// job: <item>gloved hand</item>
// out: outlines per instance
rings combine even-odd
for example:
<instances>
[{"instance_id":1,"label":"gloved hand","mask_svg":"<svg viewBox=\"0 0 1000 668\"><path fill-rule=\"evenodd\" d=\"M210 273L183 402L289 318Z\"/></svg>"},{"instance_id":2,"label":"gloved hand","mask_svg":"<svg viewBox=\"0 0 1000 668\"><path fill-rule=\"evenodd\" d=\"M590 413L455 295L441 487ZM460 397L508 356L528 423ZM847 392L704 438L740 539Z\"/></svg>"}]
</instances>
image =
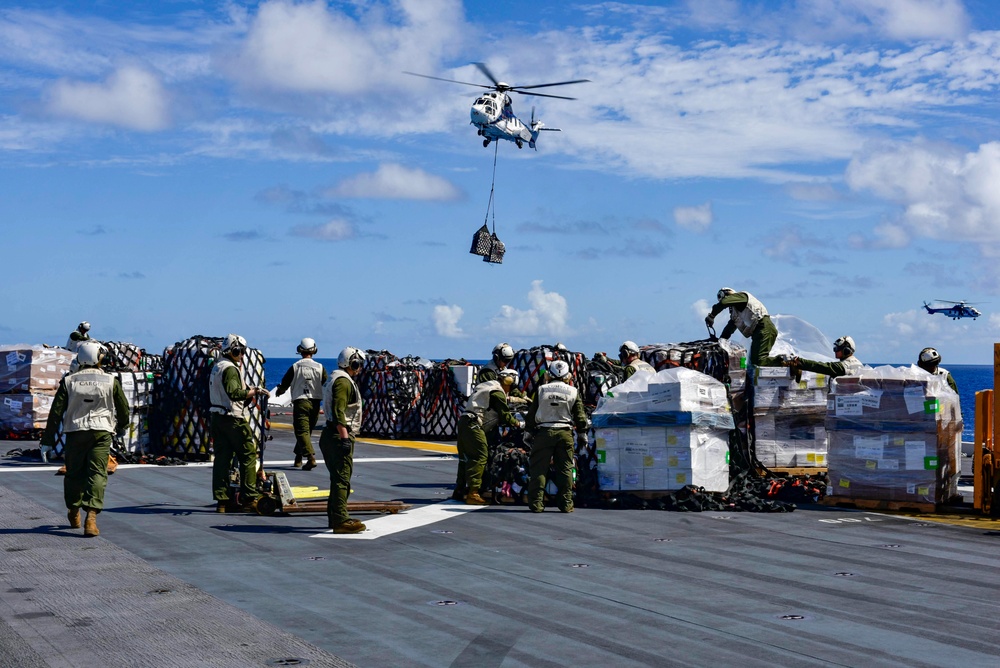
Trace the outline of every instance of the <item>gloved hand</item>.
<instances>
[{"instance_id":1,"label":"gloved hand","mask_svg":"<svg viewBox=\"0 0 1000 668\"><path fill-rule=\"evenodd\" d=\"M785 354L781 354L775 357L780 362L781 366L790 367L794 358L792 355Z\"/></svg>"},{"instance_id":2,"label":"gloved hand","mask_svg":"<svg viewBox=\"0 0 1000 668\"><path fill-rule=\"evenodd\" d=\"M714 326L715 316L714 317L711 313L706 316L705 321L707 327L712 327Z\"/></svg>"},{"instance_id":3,"label":"gloved hand","mask_svg":"<svg viewBox=\"0 0 1000 668\"><path fill-rule=\"evenodd\" d=\"M350 438L340 438L339 441L339 447L343 454L349 454L352 449L352 442Z\"/></svg>"},{"instance_id":4,"label":"gloved hand","mask_svg":"<svg viewBox=\"0 0 1000 668\"><path fill-rule=\"evenodd\" d=\"M526 446L530 448L533 442L533 435L529 432L525 431L522 437L522 441Z\"/></svg>"},{"instance_id":5,"label":"gloved hand","mask_svg":"<svg viewBox=\"0 0 1000 668\"><path fill-rule=\"evenodd\" d=\"M588 435L585 433L579 433L576 437L576 442L578 447L587 447L588 443Z\"/></svg>"},{"instance_id":6,"label":"gloved hand","mask_svg":"<svg viewBox=\"0 0 1000 668\"><path fill-rule=\"evenodd\" d=\"M524 419L520 417L517 417L516 420L517 420L518 428L522 430L524 430L526 425L526 423Z\"/></svg>"}]
</instances>

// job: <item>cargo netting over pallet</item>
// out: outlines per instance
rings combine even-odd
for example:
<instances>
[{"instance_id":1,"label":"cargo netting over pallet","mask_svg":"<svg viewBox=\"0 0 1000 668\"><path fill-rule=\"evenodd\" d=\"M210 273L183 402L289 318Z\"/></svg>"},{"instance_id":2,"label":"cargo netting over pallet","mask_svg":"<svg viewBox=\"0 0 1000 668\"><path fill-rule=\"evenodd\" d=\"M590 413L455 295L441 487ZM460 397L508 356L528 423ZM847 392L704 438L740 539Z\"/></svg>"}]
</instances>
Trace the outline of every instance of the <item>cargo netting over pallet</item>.
<instances>
[{"instance_id":1,"label":"cargo netting over pallet","mask_svg":"<svg viewBox=\"0 0 1000 668\"><path fill-rule=\"evenodd\" d=\"M163 357L164 369L153 393L153 409L150 416L150 447L154 453L188 459L206 459L211 454L209 380L212 369L221 355L222 338L197 335L166 348ZM240 366L240 375L247 387L265 387L264 356L258 349L248 348ZM249 402L249 421L251 430L261 450L267 437L268 427L266 392L258 400Z\"/></svg>"},{"instance_id":2,"label":"cargo netting over pallet","mask_svg":"<svg viewBox=\"0 0 1000 668\"><path fill-rule=\"evenodd\" d=\"M423 358L411 357L397 358L391 352L368 350L364 367L356 380L363 402L363 420L361 434L369 437L387 438L424 437L446 439L456 439L458 417L467 397L460 390L456 381L456 369L463 369L469 366L464 361L433 363Z\"/></svg>"},{"instance_id":3,"label":"cargo netting over pallet","mask_svg":"<svg viewBox=\"0 0 1000 668\"><path fill-rule=\"evenodd\" d=\"M150 451L149 419L156 377L152 372L138 371L110 371L120 382L129 406L129 422L123 438L115 437L111 454L122 460L132 460L143 456ZM65 437L60 424L52 454L62 456L65 444Z\"/></svg>"}]
</instances>

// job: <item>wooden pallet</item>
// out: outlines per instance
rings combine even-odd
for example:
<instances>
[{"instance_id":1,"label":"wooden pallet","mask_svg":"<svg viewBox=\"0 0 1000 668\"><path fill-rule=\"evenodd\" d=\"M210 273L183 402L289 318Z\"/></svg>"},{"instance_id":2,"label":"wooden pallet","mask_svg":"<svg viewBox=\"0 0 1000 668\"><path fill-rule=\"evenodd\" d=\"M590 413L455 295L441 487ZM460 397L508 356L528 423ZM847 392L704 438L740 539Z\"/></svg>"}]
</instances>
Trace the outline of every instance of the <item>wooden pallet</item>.
<instances>
[{"instance_id":1,"label":"wooden pallet","mask_svg":"<svg viewBox=\"0 0 1000 668\"><path fill-rule=\"evenodd\" d=\"M278 508L276 503L270 499L262 505L258 500L258 507L261 514L270 515L276 512L283 513L316 513L325 514L327 510L327 498L304 500ZM395 514L412 508L412 504L407 504L400 501L348 501L347 506L348 513L363 512L373 512L385 514Z\"/></svg>"},{"instance_id":2,"label":"wooden pallet","mask_svg":"<svg viewBox=\"0 0 1000 668\"><path fill-rule=\"evenodd\" d=\"M845 508L851 508L867 510L916 512L923 513L935 513L938 509L937 504L906 501L896 501L880 499L861 499L839 496L827 496L820 500L820 504Z\"/></svg>"},{"instance_id":3,"label":"wooden pallet","mask_svg":"<svg viewBox=\"0 0 1000 668\"><path fill-rule=\"evenodd\" d=\"M827 467L768 467L768 470L775 475L784 476L794 476L825 474L829 471Z\"/></svg>"}]
</instances>

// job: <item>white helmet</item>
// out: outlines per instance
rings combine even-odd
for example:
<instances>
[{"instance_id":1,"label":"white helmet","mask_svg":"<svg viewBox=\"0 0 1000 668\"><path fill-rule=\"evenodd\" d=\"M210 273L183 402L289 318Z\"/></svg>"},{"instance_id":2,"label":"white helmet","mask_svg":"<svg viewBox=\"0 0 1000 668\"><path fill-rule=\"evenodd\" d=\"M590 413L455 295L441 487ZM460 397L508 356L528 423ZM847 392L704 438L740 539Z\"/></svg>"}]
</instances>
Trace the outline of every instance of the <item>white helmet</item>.
<instances>
[{"instance_id":1,"label":"white helmet","mask_svg":"<svg viewBox=\"0 0 1000 668\"><path fill-rule=\"evenodd\" d=\"M549 365L548 371L554 379L563 379L568 377L570 373L570 367L568 363L562 360L558 360Z\"/></svg>"},{"instance_id":2,"label":"white helmet","mask_svg":"<svg viewBox=\"0 0 1000 668\"><path fill-rule=\"evenodd\" d=\"M498 363L502 361L509 363L513 360L515 354L513 348L507 343L499 343L494 348L492 352L493 361Z\"/></svg>"},{"instance_id":3,"label":"white helmet","mask_svg":"<svg viewBox=\"0 0 1000 668\"><path fill-rule=\"evenodd\" d=\"M623 361L630 355L634 354L638 355L640 351L637 344L631 340L627 340L619 347L619 358Z\"/></svg>"},{"instance_id":4,"label":"white helmet","mask_svg":"<svg viewBox=\"0 0 1000 668\"><path fill-rule=\"evenodd\" d=\"M91 327L90 322L84 321L78 324L77 330L82 334L86 334L90 329Z\"/></svg>"},{"instance_id":5,"label":"white helmet","mask_svg":"<svg viewBox=\"0 0 1000 668\"><path fill-rule=\"evenodd\" d=\"M296 350L300 353L311 354L316 354L317 350L317 346L314 339L306 337L302 339Z\"/></svg>"},{"instance_id":6,"label":"white helmet","mask_svg":"<svg viewBox=\"0 0 1000 668\"><path fill-rule=\"evenodd\" d=\"M852 337L848 336L842 336L837 339L833 345L834 352L845 351L848 356L853 355L856 350L855 343Z\"/></svg>"},{"instance_id":7,"label":"white helmet","mask_svg":"<svg viewBox=\"0 0 1000 668\"><path fill-rule=\"evenodd\" d=\"M510 368L506 368L499 371L498 376L499 381L504 384L516 384L519 380L519 373L514 369Z\"/></svg>"},{"instance_id":8,"label":"white helmet","mask_svg":"<svg viewBox=\"0 0 1000 668\"><path fill-rule=\"evenodd\" d=\"M243 337L235 334L228 334L222 346L222 353L228 355L239 355L246 351L247 347L247 342Z\"/></svg>"},{"instance_id":9,"label":"white helmet","mask_svg":"<svg viewBox=\"0 0 1000 668\"><path fill-rule=\"evenodd\" d=\"M88 341L81 344L77 351L77 362L80 367L89 367L98 366L105 353L104 347L100 343L92 341Z\"/></svg>"},{"instance_id":10,"label":"white helmet","mask_svg":"<svg viewBox=\"0 0 1000 668\"><path fill-rule=\"evenodd\" d=\"M941 360L941 356L936 349L929 347L922 350L919 355L919 362L921 365L934 366L939 364Z\"/></svg>"},{"instance_id":11,"label":"white helmet","mask_svg":"<svg viewBox=\"0 0 1000 668\"><path fill-rule=\"evenodd\" d=\"M360 370L366 360L366 356L364 352L354 347L346 347L338 354L338 367L342 369L347 369Z\"/></svg>"},{"instance_id":12,"label":"white helmet","mask_svg":"<svg viewBox=\"0 0 1000 668\"><path fill-rule=\"evenodd\" d=\"M727 295L735 293L735 290L729 287L722 287L717 293L717 301L721 301Z\"/></svg>"}]
</instances>

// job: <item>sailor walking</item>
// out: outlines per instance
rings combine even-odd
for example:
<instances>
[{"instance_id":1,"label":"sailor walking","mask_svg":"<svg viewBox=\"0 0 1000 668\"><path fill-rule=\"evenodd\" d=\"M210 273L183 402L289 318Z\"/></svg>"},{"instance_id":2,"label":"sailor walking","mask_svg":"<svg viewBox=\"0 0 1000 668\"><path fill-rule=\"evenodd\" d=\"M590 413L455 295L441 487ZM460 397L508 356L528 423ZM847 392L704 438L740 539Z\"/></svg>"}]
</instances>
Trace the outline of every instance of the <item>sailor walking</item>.
<instances>
[{"instance_id":1,"label":"sailor walking","mask_svg":"<svg viewBox=\"0 0 1000 668\"><path fill-rule=\"evenodd\" d=\"M324 385L328 379L324 366L312 358L318 351L315 340L307 337L302 339L296 350L303 357L288 369L276 391L278 397L290 389L293 408L293 428L296 439L294 451L295 457L293 465L307 471L317 467L311 439L311 434L316 425L320 411ZM305 457L306 463L302 464Z\"/></svg>"}]
</instances>

